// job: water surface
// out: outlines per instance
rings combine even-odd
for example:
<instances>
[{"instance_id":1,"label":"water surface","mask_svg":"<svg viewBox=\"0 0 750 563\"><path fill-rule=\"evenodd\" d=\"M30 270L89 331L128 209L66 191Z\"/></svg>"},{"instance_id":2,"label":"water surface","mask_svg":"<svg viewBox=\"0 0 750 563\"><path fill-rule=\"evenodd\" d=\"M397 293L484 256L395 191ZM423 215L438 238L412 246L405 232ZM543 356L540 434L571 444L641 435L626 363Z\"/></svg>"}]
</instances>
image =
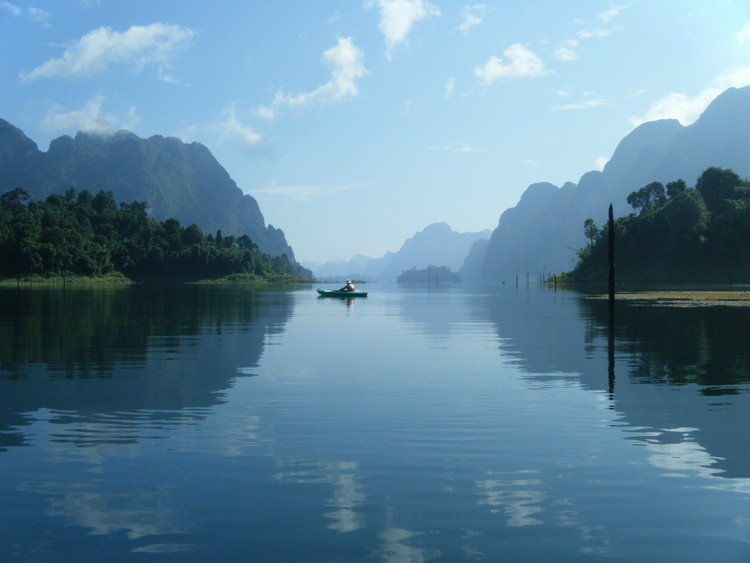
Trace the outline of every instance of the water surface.
<instances>
[{"instance_id":1,"label":"water surface","mask_svg":"<svg viewBox=\"0 0 750 563\"><path fill-rule=\"evenodd\" d=\"M319 298L312 289L270 292L239 287L178 287L69 290L0 290L0 512L5 560L14 561L264 561L651 560L742 561L750 559L750 437L745 433L750 383L750 309L739 307L667 307L618 302L614 332L610 335L606 303L574 292L535 287L456 287L435 290L371 286L369 298L354 300Z\"/></svg>"}]
</instances>

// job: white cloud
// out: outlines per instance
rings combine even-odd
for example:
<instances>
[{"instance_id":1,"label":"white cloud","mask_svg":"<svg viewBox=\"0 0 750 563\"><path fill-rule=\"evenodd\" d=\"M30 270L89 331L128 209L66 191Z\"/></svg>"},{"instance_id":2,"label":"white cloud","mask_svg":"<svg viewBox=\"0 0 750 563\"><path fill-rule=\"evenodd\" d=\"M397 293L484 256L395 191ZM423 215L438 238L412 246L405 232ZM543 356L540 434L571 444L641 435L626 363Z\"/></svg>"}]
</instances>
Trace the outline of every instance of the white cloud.
<instances>
[{"instance_id":1,"label":"white cloud","mask_svg":"<svg viewBox=\"0 0 750 563\"><path fill-rule=\"evenodd\" d=\"M598 171L602 171L609 160L609 158L604 156L600 156L595 160L594 169Z\"/></svg>"},{"instance_id":2,"label":"white cloud","mask_svg":"<svg viewBox=\"0 0 750 563\"><path fill-rule=\"evenodd\" d=\"M276 112L274 109L264 105L259 105L253 112L256 117L267 120L273 120L276 116Z\"/></svg>"},{"instance_id":3,"label":"white cloud","mask_svg":"<svg viewBox=\"0 0 750 563\"><path fill-rule=\"evenodd\" d=\"M264 145L262 136L258 133L250 126L243 123L237 113L236 102L224 108L221 113L222 119L218 126L220 133L220 139L233 141L239 143L245 153L252 156L258 153L267 152L267 147Z\"/></svg>"},{"instance_id":4,"label":"white cloud","mask_svg":"<svg viewBox=\"0 0 750 563\"><path fill-rule=\"evenodd\" d=\"M100 94L88 101L82 108L66 112L63 107L54 104L42 121L42 127L49 131L58 133L63 132L71 133L77 131L101 135L108 135L119 129L133 129L140 120L136 113L134 108L129 108L127 116L122 117L114 113L103 113L102 109L105 102L104 96Z\"/></svg>"},{"instance_id":5,"label":"white cloud","mask_svg":"<svg viewBox=\"0 0 750 563\"><path fill-rule=\"evenodd\" d=\"M579 37L583 39L600 38L605 38L610 36L614 32L610 29L606 29L596 28L598 29L587 30L583 30L578 33Z\"/></svg>"},{"instance_id":6,"label":"white cloud","mask_svg":"<svg viewBox=\"0 0 750 563\"><path fill-rule=\"evenodd\" d=\"M576 104L567 104L551 108L555 111L576 110L582 109L586 109L599 106L604 105L604 100L597 98L592 98L584 101L584 102Z\"/></svg>"},{"instance_id":7,"label":"white cloud","mask_svg":"<svg viewBox=\"0 0 750 563\"><path fill-rule=\"evenodd\" d=\"M88 33L72 45L68 47L60 58L51 59L27 73L21 73L20 77L23 83L42 78L79 77L89 76L107 70L110 65L118 63L129 64L136 73L151 65L156 66L159 78L171 81L172 77L168 73L172 59L181 51L188 48L195 34L194 30L181 26L156 23L146 26L133 26L123 33L117 32L108 27L101 27Z\"/></svg>"},{"instance_id":8,"label":"white cloud","mask_svg":"<svg viewBox=\"0 0 750 563\"><path fill-rule=\"evenodd\" d=\"M565 41L554 53L555 58L565 61L572 61L578 59L578 54L576 50L579 45L579 41L575 39Z\"/></svg>"},{"instance_id":9,"label":"white cloud","mask_svg":"<svg viewBox=\"0 0 750 563\"><path fill-rule=\"evenodd\" d=\"M750 85L750 66L722 74L714 80L712 84L692 98L683 93L670 93L655 101L643 116L631 117L630 122L633 128L647 122L662 119L677 119L683 125L687 126L696 121L701 114L717 96L730 87L742 87Z\"/></svg>"},{"instance_id":10,"label":"white cloud","mask_svg":"<svg viewBox=\"0 0 750 563\"><path fill-rule=\"evenodd\" d=\"M476 4L472 6L467 6L462 9L461 14L463 19L461 24L458 26L460 31L465 34L469 32L473 28L483 23L486 14L489 8L484 4Z\"/></svg>"},{"instance_id":11,"label":"white cloud","mask_svg":"<svg viewBox=\"0 0 750 563\"><path fill-rule=\"evenodd\" d=\"M507 48L504 52L506 61L494 56L484 65L475 69L475 73L484 83L488 85L499 79L508 78L521 78L541 76L547 72L541 59L532 52L520 44L516 43Z\"/></svg>"},{"instance_id":12,"label":"white cloud","mask_svg":"<svg viewBox=\"0 0 750 563\"><path fill-rule=\"evenodd\" d=\"M385 38L386 45L390 57L390 51L397 45L404 42L415 23L432 16L439 16L441 11L427 0L369 0L365 5L369 8L376 4L380 7L381 16L378 26Z\"/></svg>"},{"instance_id":13,"label":"white cloud","mask_svg":"<svg viewBox=\"0 0 750 563\"><path fill-rule=\"evenodd\" d=\"M261 106L256 109L256 114L268 118L274 118L276 109L284 106L296 110L302 110L308 107L341 101L348 97L354 97L358 95L356 80L367 73L363 63L364 54L352 43L351 38L340 38L336 46L324 52L324 59L333 67L330 80L315 90L307 93L293 94L277 93L275 97L271 108Z\"/></svg>"},{"instance_id":14,"label":"white cloud","mask_svg":"<svg viewBox=\"0 0 750 563\"><path fill-rule=\"evenodd\" d=\"M736 34L736 38L739 43L743 44L750 41L750 20L749 22L743 27L741 31Z\"/></svg>"},{"instance_id":15,"label":"white cloud","mask_svg":"<svg viewBox=\"0 0 750 563\"><path fill-rule=\"evenodd\" d=\"M605 23L608 23L614 19L619 16L620 12L628 6L613 6L606 10L598 13L597 15L600 20Z\"/></svg>"},{"instance_id":16,"label":"white cloud","mask_svg":"<svg viewBox=\"0 0 750 563\"><path fill-rule=\"evenodd\" d=\"M9 13L13 16L20 16L22 13L22 9L17 6L6 1L2 1L0 4L0 11Z\"/></svg>"},{"instance_id":17,"label":"white cloud","mask_svg":"<svg viewBox=\"0 0 750 563\"><path fill-rule=\"evenodd\" d=\"M50 26L47 22L51 16L46 10L33 7L29 7L27 10L32 20L41 23L45 26Z\"/></svg>"}]
</instances>

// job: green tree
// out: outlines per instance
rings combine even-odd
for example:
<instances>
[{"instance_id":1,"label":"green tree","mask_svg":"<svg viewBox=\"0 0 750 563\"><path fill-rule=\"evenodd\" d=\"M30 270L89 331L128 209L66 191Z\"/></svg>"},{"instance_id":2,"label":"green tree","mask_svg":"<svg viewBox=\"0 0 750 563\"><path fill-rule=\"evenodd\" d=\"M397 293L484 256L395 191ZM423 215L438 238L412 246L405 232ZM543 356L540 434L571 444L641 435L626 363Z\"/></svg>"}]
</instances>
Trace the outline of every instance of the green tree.
<instances>
[{"instance_id":1,"label":"green tree","mask_svg":"<svg viewBox=\"0 0 750 563\"><path fill-rule=\"evenodd\" d=\"M182 235L182 239L184 246L188 247L201 244L204 240L204 236L200 228L193 222L190 226L185 229Z\"/></svg>"},{"instance_id":2,"label":"green tree","mask_svg":"<svg viewBox=\"0 0 750 563\"><path fill-rule=\"evenodd\" d=\"M678 180L667 183L666 188L666 193L669 198L675 197L686 190L687 188L685 181L679 178Z\"/></svg>"},{"instance_id":3,"label":"green tree","mask_svg":"<svg viewBox=\"0 0 750 563\"><path fill-rule=\"evenodd\" d=\"M647 212L656 210L663 206L666 202L665 188L660 182L652 182L646 186L629 194L626 201L637 213L639 209L641 214Z\"/></svg>"},{"instance_id":4,"label":"green tree","mask_svg":"<svg viewBox=\"0 0 750 563\"><path fill-rule=\"evenodd\" d=\"M696 188L701 194L709 211L712 212L720 212L722 203L727 199L732 198L735 192L739 188L746 187L747 183L742 181L732 170L714 167L710 167L703 172L696 184Z\"/></svg>"},{"instance_id":5,"label":"green tree","mask_svg":"<svg viewBox=\"0 0 750 563\"><path fill-rule=\"evenodd\" d=\"M598 235L600 231L599 227L597 226L592 218L587 218L584 223L584 232L585 236L589 239L589 244L593 246L594 238Z\"/></svg>"}]
</instances>

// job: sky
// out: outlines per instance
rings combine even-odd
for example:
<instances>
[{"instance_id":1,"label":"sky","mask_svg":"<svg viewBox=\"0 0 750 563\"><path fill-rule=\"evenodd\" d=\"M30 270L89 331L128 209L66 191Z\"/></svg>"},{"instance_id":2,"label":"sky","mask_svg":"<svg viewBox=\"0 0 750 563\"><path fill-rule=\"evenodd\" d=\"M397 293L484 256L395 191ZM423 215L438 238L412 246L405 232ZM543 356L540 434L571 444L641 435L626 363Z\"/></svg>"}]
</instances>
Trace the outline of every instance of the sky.
<instances>
[{"instance_id":1,"label":"sky","mask_svg":"<svg viewBox=\"0 0 750 563\"><path fill-rule=\"evenodd\" d=\"M377 259L432 223L446 222L458 233L494 229L502 212L515 205L529 184L577 182L585 172L602 169L624 136L645 121L672 117L689 126L718 94L728 88L750 85L750 4L747 0L509 1L466 2L433 0L199 1L32 0L0 2L0 116L22 130L46 152L52 139L82 131L106 136L124 128L144 138L159 134L206 145L242 190L256 198L267 223L283 230L299 261L310 263L349 259L360 253Z\"/></svg>"}]
</instances>

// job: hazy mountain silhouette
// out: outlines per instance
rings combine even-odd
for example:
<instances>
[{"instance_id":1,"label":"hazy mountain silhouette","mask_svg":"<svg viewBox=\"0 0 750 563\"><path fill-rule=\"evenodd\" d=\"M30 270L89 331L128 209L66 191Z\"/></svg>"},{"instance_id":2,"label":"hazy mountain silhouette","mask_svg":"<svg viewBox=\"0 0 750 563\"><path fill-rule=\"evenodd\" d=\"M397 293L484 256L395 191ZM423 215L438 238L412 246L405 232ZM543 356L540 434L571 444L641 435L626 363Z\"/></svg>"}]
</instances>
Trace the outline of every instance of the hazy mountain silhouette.
<instances>
[{"instance_id":1,"label":"hazy mountain silhouette","mask_svg":"<svg viewBox=\"0 0 750 563\"><path fill-rule=\"evenodd\" d=\"M547 183L531 184L524 193L516 206L502 213L497 227L493 232L483 259L474 254L462 271L464 278L482 278L489 281L513 280L516 276L525 278L528 272L533 280L543 273L556 273L572 270L576 259L575 250L586 245L582 223L591 216L600 227L606 222L608 207L612 202L616 218L632 212L626 201L628 194L654 181L665 183L682 178L691 187L703 171L712 166L731 169L743 179L750 175L750 86L739 89L729 89L716 98L693 125L685 127L675 120L662 120L646 123L636 128L620 142L611 159L601 172L594 171L584 174L577 184L567 183L560 187Z\"/></svg>"},{"instance_id":2,"label":"hazy mountain silhouette","mask_svg":"<svg viewBox=\"0 0 750 563\"><path fill-rule=\"evenodd\" d=\"M454 230L445 222L431 224L405 241L401 248L395 253L389 252L381 258L376 259L358 255L348 262L331 262L324 264L303 264L312 270L318 279L350 277L371 281L392 282L404 271L413 268L421 269L431 265L436 266L446 266L457 272L461 267L473 244L478 241L489 239L490 230L473 233L459 233Z\"/></svg>"},{"instance_id":3,"label":"hazy mountain silhouette","mask_svg":"<svg viewBox=\"0 0 750 563\"><path fill-rule=\"evenodd\" d=\"M75 138L63 136L52 141L47 152L42 152L21 130L0 118L0 194L15 188L24 188L36 201L55 193L61 194L72 187L79 191L87 190L93 194L101 190L111 191L117 202L147 201L154 219L159 220L175 217L186 227L195 222L205 233L214 233L221 228L223 235L248 235L263 252L276 256L286 254L294 262L293 251L286 241L283 231L266 224L256 200L242 191L204 145L197 143L187 144L176 138L157 136L143 139L126 130L107 136L78 133Z\"/></svg>"}]
</instances>

